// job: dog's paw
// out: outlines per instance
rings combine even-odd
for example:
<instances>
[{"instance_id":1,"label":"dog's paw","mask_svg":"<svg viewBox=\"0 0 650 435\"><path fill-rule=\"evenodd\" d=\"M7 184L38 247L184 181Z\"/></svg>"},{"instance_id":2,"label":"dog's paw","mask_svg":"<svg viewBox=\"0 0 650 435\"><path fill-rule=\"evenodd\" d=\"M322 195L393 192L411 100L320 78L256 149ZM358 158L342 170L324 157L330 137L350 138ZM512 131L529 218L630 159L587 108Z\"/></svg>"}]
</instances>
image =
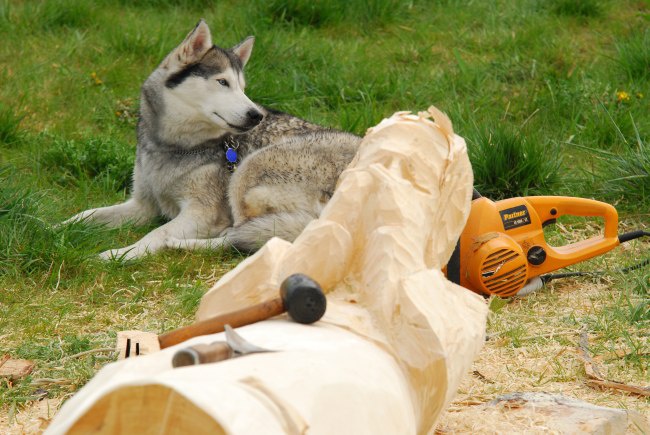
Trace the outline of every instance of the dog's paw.
<instances>
[{"instance_id":1,"label":"dog's paw","mask_svg":"<svg viewBox=\"0 0 650 435\"><path fill-rule=\"evenodd\" d=\"M84 221L80 219L79 220L78 215L76 215L63 221L51 225L52 228L56 230L61 229L68 226L72 224L77 224L75 223L83 222Z\"/></svg>"},{"instance_id":2,"label":"dog's paw","mask_svg":"<svg viewBox=\"0 0 650 435\"><path fill-rule=\"evenodd\" d=\"M127 248L115 249L105 251L99 254L99 259L106 261L114 261L123 262L133 260L138 258L143 255L138 253L135 248L127 247Z\"/></svg>"},{"instance_id":3,"label":"dog's paw","mask_svg":"<svg viewBox=\"0 0 650 435\"><path fill-rule=\"evenodd\" d=\"M84 223L90 222L92 219L92 214L87 211L76 214L56 225L65 226L73 224Z\"/></svg>"},{"instance_id":4,"label":"dog's paw","mask_svg":"<svg viewBox=\"0 0 650 435\"><path fill-rule=\"evenodd\" d=\"M211 250L223 248L226 242L226 238L222 237L207 239L182 239L174 237L167 237L164 242L166 248L186 250L193 250L204 249Z\"/></svg>"}]
</instances>

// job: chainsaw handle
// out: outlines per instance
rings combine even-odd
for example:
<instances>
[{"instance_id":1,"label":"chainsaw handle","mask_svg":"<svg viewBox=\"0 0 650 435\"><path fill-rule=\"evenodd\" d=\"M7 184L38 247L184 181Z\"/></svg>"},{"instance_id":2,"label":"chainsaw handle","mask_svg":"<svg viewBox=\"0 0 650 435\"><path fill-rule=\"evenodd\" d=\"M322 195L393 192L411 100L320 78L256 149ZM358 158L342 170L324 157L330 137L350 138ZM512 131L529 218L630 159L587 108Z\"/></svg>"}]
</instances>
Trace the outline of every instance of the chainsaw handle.
<instances>
[{"instance_id":1,"label":"chainsaw handle","mask_svg":"<svg viewBox=\"0 0 650 435\"><path fill-rule=\"evenodd\" d=\"M604 234L559 247L552 247L546 244L547 259L536 270L536 275L559 269L602 254L616 247L620 243L618 237L618 215L616 209L609 204L588 199L569 197L527 197L526 199L535 210L542 223L565 215L595 217L603 217L605 226Z\"/></svg>"},{"instance_id":2,"label":"chainsaw handle","mask_svg":"<svg viewBox=\"0 0 650 435\"><path fill-rule=\"evenodd\" d=\"M604 238L612 238L618 236L618 215L616 210L612 205L602 202L594 200L581 198L558 196L534 196L525 198L534 208L542 222L546 222L560 217L566 215L592 217L603 217L605 226L604 233Z\"/></svg>"}]
</instances>

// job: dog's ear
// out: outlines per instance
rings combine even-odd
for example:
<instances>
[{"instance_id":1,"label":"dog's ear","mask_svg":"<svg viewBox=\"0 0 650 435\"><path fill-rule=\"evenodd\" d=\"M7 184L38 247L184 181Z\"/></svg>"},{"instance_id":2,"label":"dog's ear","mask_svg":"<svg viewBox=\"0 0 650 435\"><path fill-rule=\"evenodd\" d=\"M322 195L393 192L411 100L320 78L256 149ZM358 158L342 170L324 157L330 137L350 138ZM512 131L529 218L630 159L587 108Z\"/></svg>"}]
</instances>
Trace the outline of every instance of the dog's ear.
<instances>
[{"instance_id":1,"label":"dog's ear","mask_svg":"<svg viewBox=\"0 0 650 435\"><path fill-rule=\"evenodd\" d=\"M234 53L238 56L242 63L242 67L246 65L251 55L255 38L252 36L248 36L247 38L231 49Z\"/></svg>"},{"instance_id":2,"label":"dog's ear","mask_svg":"<svg viewBox=\"0 0 650 435\"><path fill-rule=\"evenodd\" d=\"M193 30L187 36L181 44L169 55L164 63L164 66L175 65L187 65L196 62L202 58L205 54L213 45L209 28L205 21L201 19Z\"/></svg>"}]
</instances>

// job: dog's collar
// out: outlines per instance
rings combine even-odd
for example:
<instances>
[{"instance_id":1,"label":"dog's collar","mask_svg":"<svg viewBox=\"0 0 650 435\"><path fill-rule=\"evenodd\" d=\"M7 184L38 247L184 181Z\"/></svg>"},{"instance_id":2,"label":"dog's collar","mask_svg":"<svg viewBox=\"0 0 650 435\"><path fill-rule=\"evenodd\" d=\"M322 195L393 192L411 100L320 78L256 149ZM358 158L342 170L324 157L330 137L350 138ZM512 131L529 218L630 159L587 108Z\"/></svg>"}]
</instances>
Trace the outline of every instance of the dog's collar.
<instances>
[{"instance_id":1,"label":"dog's collar","mask_svg":"<svg viewBox=\"0 0 650 435\"><path fill-rule=\"evenodd\" d=\"M231 173L234 172L240 160L237 150L239 147L239 141L232 136L230 136L224 143L225 152L226 160L226 166Z\"/></svg>"},{"instance_id":2,"label":"dog's collar","mask_svg":"<svg viewBox=\"0 0 650 435\"><path fill-rule=\"evenodd\" d=\"M233 136L229 135L224 139L219 140L211 145L207 146L201 146L190 149L184 149L176 148L171 151L172 154L180 156L193 156L225 153L226 167L231 173L234 172L240 161L239 156L237 151L240 145L239 141Z\"/></svg>"}]
</instances>

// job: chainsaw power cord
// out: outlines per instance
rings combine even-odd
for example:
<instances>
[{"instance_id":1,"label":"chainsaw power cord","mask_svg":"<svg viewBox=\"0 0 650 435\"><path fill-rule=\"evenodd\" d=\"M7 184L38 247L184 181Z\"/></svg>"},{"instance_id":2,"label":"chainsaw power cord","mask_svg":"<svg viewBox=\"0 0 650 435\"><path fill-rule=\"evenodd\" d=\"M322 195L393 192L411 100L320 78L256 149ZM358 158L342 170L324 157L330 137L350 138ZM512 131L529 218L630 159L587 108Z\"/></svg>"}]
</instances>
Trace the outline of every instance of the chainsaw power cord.
<instances>
[{"instance_id":1,"label":"chainsaw power cord","mask_svg":"<svg viewBox=\"0 0 650 435\"><path fill-rule=\"evenodd\" d=\"M618 237L621 244L631 240L645 236L650 236L650 232L641 230L635 230L637 231L633 231L619 235Z\"/></svg>"},{"instance_id":2,"label":"chainsaw power cord","mask_svg":"<svg viewBox=\"0 0 650 435\"><path fill-rule=\"evenodd\" d=\"M530 280L517 294L517 296L523 296L531 293L539 289L552 280L562 278L585 276L600 276L609 272L605 271L593 271L591 272L568 272L552 274L548 274L536 277ZM631 232L625 233L618 236L620 244L632 240L646 236L650 236L650 232L641 230L637 230ZM650 264L650 258L649 258L637 264L616 270L613 272L625 273L642 268Z\"/></svg>"},{"instance_id":3,"label":"chainsaw power cord","mask_svg":"<svg viewBox=\"0 0 650 435\"><path fill-rule=\"evenodd\" d=\"M592 272L569 272L543 275L540 278L544 284L554 279L571 277L582 276L598 276L606 274L608 271L594 271ZM645 236L650 236L650 232L641 230L636 230L618 236L620 244ZM650 262L650 258L649 258L635 265L616 270L613 272L626 273L647 266Z\"/></svg>"}]
</instances>

